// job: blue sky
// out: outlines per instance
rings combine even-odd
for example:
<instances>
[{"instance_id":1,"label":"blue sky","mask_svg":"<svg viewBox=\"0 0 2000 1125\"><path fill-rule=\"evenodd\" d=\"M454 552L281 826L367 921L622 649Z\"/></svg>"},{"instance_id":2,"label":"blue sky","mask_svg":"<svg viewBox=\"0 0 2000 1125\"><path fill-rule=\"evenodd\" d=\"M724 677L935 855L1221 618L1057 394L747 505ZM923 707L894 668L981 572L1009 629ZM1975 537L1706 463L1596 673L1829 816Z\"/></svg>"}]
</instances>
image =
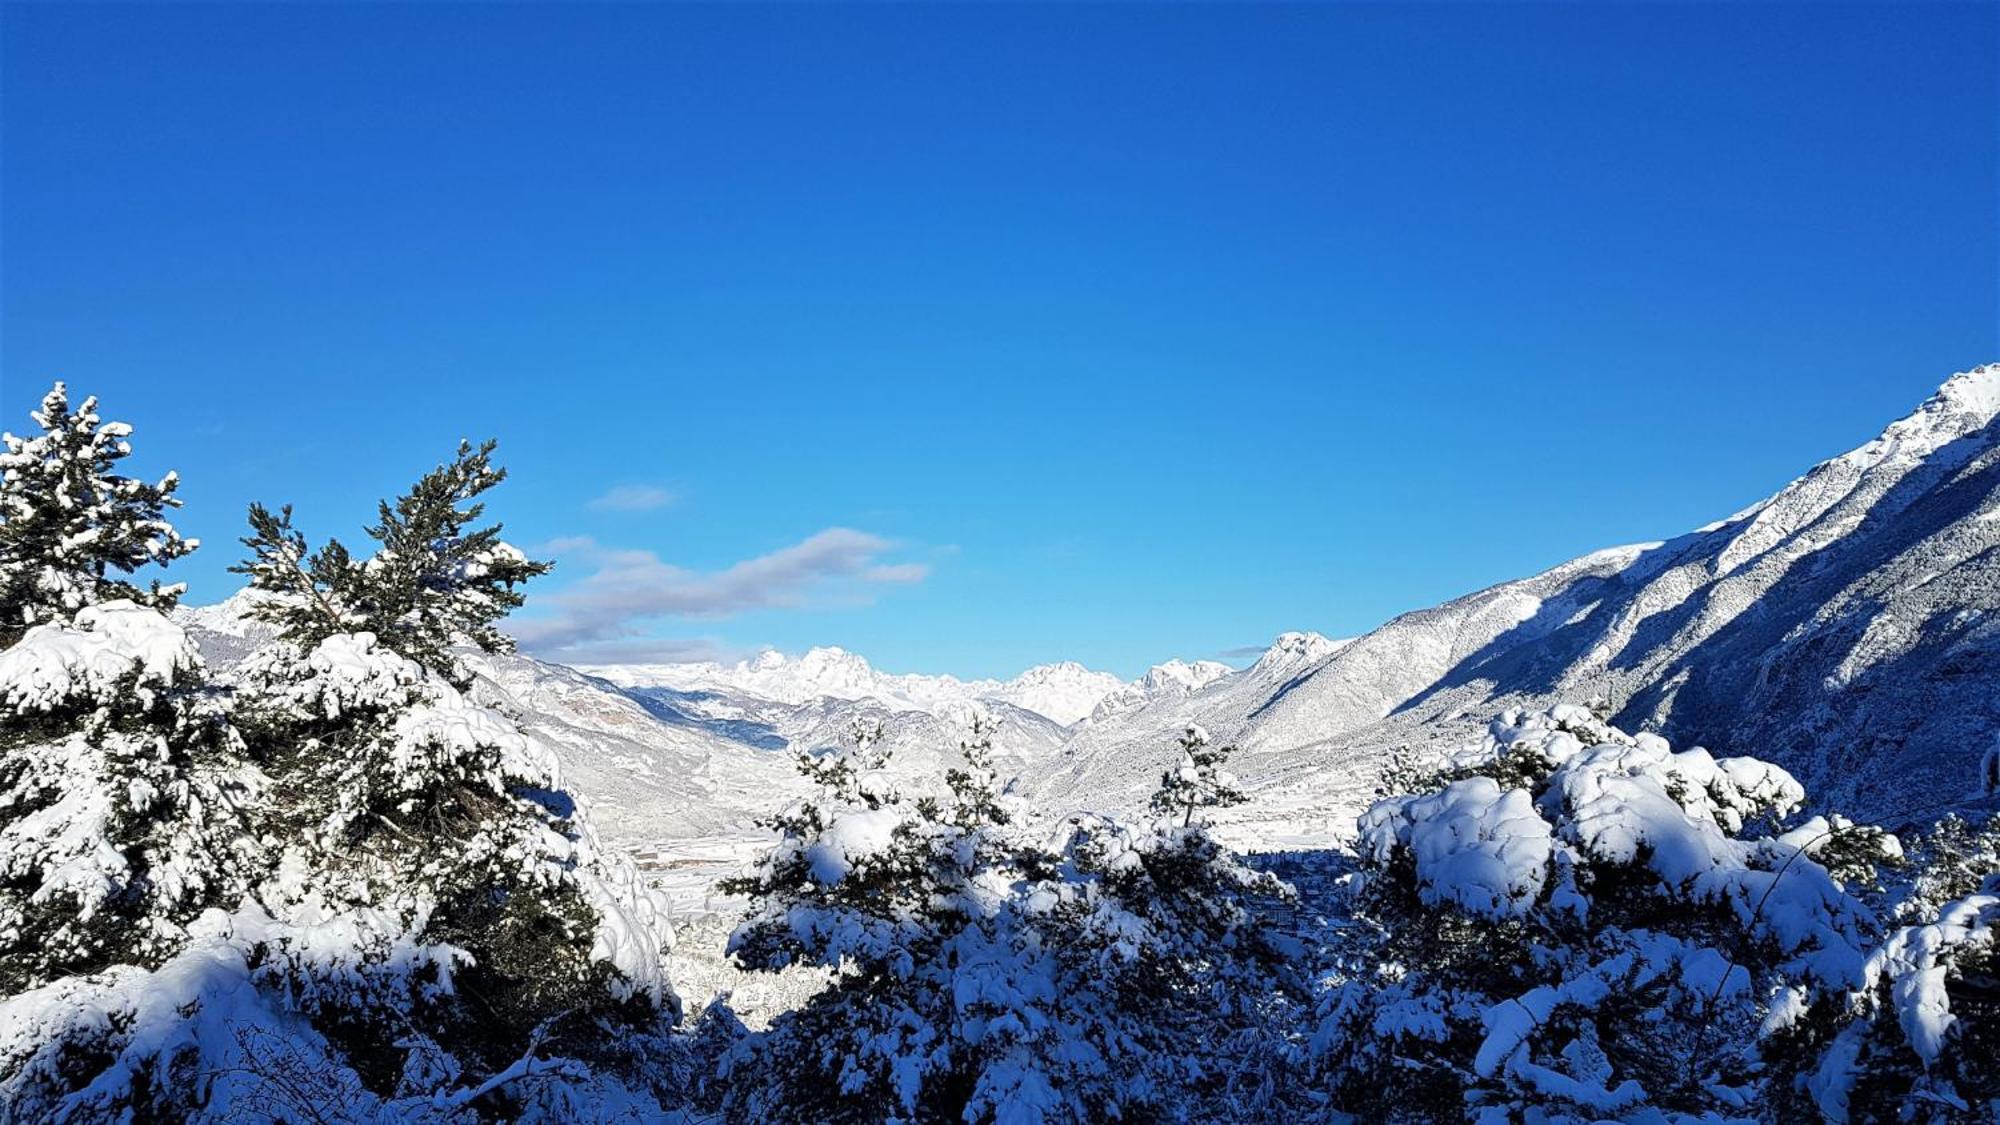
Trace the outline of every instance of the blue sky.
<instances>
[{"instance_id":1,"label":"blue sky","mask_svg":"<svg viewBox=\"0 0 2000 1125\"><path fill-rule=\"evenodd\" d=\"M1605 545L1664 537L1729 513L1906 412L1952 371L2000 357L1996 334L1996 7L1963 5L832 7L225 5L191 8L11 4L0 10L0 418L17 430L49 379L65 378L138 426L139 467L184 474L184 529L208 545L176 568L201 602L227 595L247 502L294 503L312 532L356 539L373 506L466 437L496 436L515 475L493 501L512 538L558 558L521 622L549 650L583 658L846 645L887 668L986 675L1068 657L1130 675L1167 656L1212 657L1299 627L1339 635Z\"/></svg>"}]
</instances>

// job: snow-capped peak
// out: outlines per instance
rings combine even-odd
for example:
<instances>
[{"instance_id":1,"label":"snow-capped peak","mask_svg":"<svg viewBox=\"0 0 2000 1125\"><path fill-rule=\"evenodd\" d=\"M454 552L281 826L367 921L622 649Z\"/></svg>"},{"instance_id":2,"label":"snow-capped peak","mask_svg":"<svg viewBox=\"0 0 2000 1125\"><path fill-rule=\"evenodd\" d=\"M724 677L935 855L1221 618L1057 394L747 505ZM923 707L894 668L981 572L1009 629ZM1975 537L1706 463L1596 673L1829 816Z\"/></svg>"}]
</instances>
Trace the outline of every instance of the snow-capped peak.
<instances>
[{"instance_id":1,"label":"snow-capped peak","mask_svg":"<svg viewBox=\"0 0 2000 1125\"><path fill-rule=\"evenodd\" d=\"M1233 673L1234 669L1217 661L1197 661L1190 663L1176 658L1154 666L1140 679L1139 686L1146 695L1157 695L1170 692L1192 692Z\"/></svg>"},{"instance_id":2,"label":"snow-capped peak","mask_svg":"<svg viewBox=\"0 0 2000 1125\"><path fill-rule=\"evenodd\" d=\"M174 609L171 616L179 624L229 636L242 637L269 628L249 619L249 613L258 604L269 599L271 595L247 586L221 602L202 606L179 606Z\"/></svg>"},{"instance_id":3,"label":"snow-capped peak","mask_svg":"<svg viewBox=\"0 0 2000 1125\"><path fill-rule=\"evenodd\" d=\"M814 647L796 659L771 649L733 665L713 663L595 666L582 669L627 687L661 687L742 693L779 703L798 705L820 699L873 700L893 708L942 714L963 712L969 704L988 701L1006 702L1068 726L1086 716L1103 698L1127 686L1118 677L1069 661L1033 667L1011 680L986 679L967 681L948 675L896 674L879 671L860 655L836 646Z\"/></svg>"},{"instance_id":4,"label":"snow-capped peak","mask_svg":"<svg viewBox=\"0 0 2000 1125\"><path fill-rule=\"evenodd\" d=\"M1283 672L1289 674L1318 663L1337 652L1349 642L1345 639L1335 640L1311 631L1293 631L1280 634L1253 667L1253 671L1268 673Z\"/></svg>"},{"instance_id":5,"label":"snow-capped peak","mask_svg":"<svg viewBox=\"0 0 2000 1125\"><path fill-rule=\"evenodd\" d=\"M1981 416L1988 419L2000 414L2000 363L1990 363L1952 376L1942 385L1932 401L1946 403L1960 411Z\"/></svg>"},{"instance_id":6,"label":"snow-capped peak","mask_svg":"<svg viewBox=\"0 0 2000 1125\"><path fill-rule=\"evenodd\" d=\"M994 686L982 693L982 697L1008 702L1043 715L1063 725L1070 725L1089 715L1103 699L1127 686L1113 674L1093 671L1073 660L1030 668L1012 681Z\"/></svg>"},{"instance_id":7,"label":"snow-capped peak","mask_svg":"<svg viewBox=\"0 0 2000 1125\"><path fill-rule=\"evenodd\" d=\"M1918 461L1948 444L1988 426L2000 413L2000 363L1992 363L1952 375L1936 392L1909 415L1889 425L1877 438L1834 460L1861 468L1892 458Z\"/></svg>"}]
</instances>

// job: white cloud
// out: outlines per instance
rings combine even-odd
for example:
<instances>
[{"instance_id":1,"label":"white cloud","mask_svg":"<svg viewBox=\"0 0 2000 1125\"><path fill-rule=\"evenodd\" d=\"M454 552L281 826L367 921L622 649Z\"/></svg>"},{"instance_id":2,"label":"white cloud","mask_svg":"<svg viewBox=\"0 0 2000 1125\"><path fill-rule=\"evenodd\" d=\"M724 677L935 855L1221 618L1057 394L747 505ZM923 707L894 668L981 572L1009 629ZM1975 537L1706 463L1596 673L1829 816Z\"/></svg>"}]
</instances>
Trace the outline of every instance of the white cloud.
<instances>
[{"instance_id":1,"label":"white cloud","mask_svg":"<svg viewBox=\"0 0 2000 1125\"><path fill-rule=\"evenodd\" d=\"M748 650L711 637L679 638L632 637L622 639L575 644L560 650L560 660L573 665L664 664L700 662L730 663L753 654Z\"/></svg>"},{"instance_id":2,"label":"white cloud","mask_svg":"<svg viewBox=\"0 0 2000 1125\"><path fill-rule=\"evenodd\" d=\"M608 548L585 536L555 540L541 548L563 562L586 561L597 569L566 588L532 600L533 615L511 622L512 631L523 647L542 655L583 662L602 658L585 655L667 643L645 638L641 625L662 618L719 618L757 609L806 605L815 595L834 594L844 601L871 601L876 587L919 582L929 575L926 564L881 561L895 545L879 536L847 528L828 528L792 545L708 573L664 563L653 551Z\"/></svg>"},{"instance_id":3,"label":"white cloud","mask_svg":"<svg viewBox=\"0 0 2000 1125\"><path fill-rule=\"evenodd\" d=\"M671 490L654 485L628 484L614 487L588 502L588 507L594 510L627 512L648 511L664 507L674 503L677 497Z\"/></svg>"}]
</instances>

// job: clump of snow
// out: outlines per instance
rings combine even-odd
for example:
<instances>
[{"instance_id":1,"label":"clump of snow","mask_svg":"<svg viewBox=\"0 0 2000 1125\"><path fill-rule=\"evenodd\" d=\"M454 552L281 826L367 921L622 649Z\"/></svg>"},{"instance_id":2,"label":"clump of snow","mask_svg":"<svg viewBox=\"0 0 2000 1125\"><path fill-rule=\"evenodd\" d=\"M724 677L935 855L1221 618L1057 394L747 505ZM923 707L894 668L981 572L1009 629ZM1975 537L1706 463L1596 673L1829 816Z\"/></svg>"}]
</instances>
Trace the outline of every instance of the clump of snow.
<instances>
[{"instance_id":1,"label":"clump of snow","mask_svg":"<svg viewBox=\"0 0 2000 1125\"><path fill-rule=\"evenodd\" d=\"M1520 789L1504 790L1491 778L1477 777L1453 783L1437 794L1388 800L1372 807L1360 820L1360 844L1376 862L1387 864L1396 848L1407 848L1414 860L1421 895L1428 904L1451 903L1472 914L1493 917L1524 914L1535 903L1544 886L1552 859L1553 829L1536 813L1531 793Z\"/></svg>"},{"instance_id":2,"label":"clump of snow","mask_svg":"<svg viewBox=\"0 0 2000 1125\"><path fill-rule=\"evenodd\" d=\"M900 812L890 809L872 809L844 813L836 818L807 848L806 857L814 878L823 884L839 883L853 873L855 868L887 850L904 818Z\"/></svg>"},{"instance_id":3,"label":"clump of snow","mask_svg":"<svg viewBox=\"0 0 2000 1125\"><path fill-rule=\"evenodd\" d=\"M198 653L187 633L157 611L124 599L82 608L72 624L43 624L30 629L17 644L0 653L0 705L19 711L52 711L83 700L102 700L129 684L143 695L173 684L177 677L200 666Z\"/></svg>"},{"instance_id":4,"label":"clump of snow","mask_svg":"<svg viewBox=\"0 0 2000 1125\"><path fill-rule=\"evenodd\" d=\"M1934 922L1899 930L1868 958L1865 985L1869 990L1886 983L1898 1021L1911 1047L1927 1066L1936 1062L1958 1017L1953 1013L1945 985L1951 959L1971 949L1991 946L2000 936L2000 895L1976 894L1946 905Z\"/></svg>"}]
</instances>

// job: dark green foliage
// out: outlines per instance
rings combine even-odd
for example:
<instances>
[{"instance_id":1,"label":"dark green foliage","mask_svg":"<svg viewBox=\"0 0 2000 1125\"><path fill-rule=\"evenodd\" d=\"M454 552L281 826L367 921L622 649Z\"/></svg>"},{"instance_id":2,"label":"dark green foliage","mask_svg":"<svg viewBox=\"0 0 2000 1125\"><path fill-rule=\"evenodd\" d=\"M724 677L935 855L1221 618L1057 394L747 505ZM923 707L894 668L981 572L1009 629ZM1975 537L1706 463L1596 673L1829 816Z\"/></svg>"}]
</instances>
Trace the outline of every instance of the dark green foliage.
<instances>
[{"instance_id":1,"label":"dark green foliage","mask_svg":"<svg viewBox=\"0 0 2000 1125\"><path fill-rule=\"evenodd\" d=\"M505 479L505 469L492 465L493 440L476 447L462 441L454 460L429 472L393 503L380 502L377 523L365 529L378 545L373 556L359 561L336 539L311 552L304 536L292 526L289 505L275 514L257 503L249 511L252 534L243 540L252 557L231 569L249 576L253 587L275 596L254 606L251 616L280 626L286 638L307 649L330 635L371 631L384 646L456 681L460 678L449 648L468 643L489 652L511 651L512 642L495 624L524 601L518 586L549 571L553 564L530 560L501 539L501 524L473 528L485 511L478 497Z\"/></svg>"},{"instance_id":2,"label":"dark green foliage","mask_svg":"<svg viewBox=\"0 0 2000 1125\"><path fill-rule=\"evenodd\" d=\"M1197 727L1189 727L1179 738L1181 757L1177 764L1163 773L1160 786L1151 799L1151 809L1164 816L1180 816L1183 825L1192 824L1196 810L1240 805L1248 799L1236 786L1234 777L1221 767L1236 748L1229 746L1211 746L1206 732Z\"/></svg>"}]
</instances>

